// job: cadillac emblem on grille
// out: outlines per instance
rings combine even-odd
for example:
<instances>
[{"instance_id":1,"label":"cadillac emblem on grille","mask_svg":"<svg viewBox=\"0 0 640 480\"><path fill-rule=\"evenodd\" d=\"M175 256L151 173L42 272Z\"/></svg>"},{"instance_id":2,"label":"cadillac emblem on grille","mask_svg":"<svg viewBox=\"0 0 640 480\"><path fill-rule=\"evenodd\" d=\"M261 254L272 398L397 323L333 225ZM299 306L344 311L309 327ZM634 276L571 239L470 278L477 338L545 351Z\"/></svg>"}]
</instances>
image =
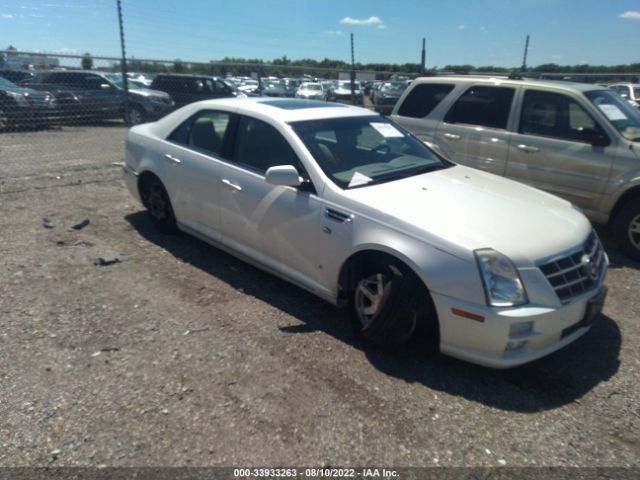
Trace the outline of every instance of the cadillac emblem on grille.
<instances>
[{"instance_id":1,"label":"cadillac emblem on grille","mask_svg":"<svg viewBox=\"0 0 640 480\"><path fill-rule=\"evenodd\" d=\"M581 258L581 267L583 274L591 280L596 282L598 275L598 271L596 263L593 260L588 254L584 254Z\"/></svg>"}]
</instances>

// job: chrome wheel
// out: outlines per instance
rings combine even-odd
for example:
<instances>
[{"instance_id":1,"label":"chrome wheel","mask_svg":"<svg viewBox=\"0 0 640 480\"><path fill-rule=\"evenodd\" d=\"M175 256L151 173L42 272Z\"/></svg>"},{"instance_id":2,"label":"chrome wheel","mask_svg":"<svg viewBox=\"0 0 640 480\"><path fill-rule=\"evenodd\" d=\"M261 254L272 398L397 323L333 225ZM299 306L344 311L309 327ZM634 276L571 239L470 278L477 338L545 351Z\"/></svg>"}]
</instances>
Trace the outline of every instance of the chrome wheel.
<instances>
[{"instance_id":1,"label":"chrome wheel","mask_svg":"<svg viewBox=\"0 0 640 480\"><path fill-rule=\"evenodd\" d=\"M391 291L391 282L387 280L383 274L379 273L370 276L359 281L356 287L355 296L355 308L358 319L363 329L368 327L372 321L381 310Z\"/></svg>"},{"instance_id":2,"label":"chrome wheel","mask_svg":"<svg viewBox=\"0 0 640 480\"><path fill-rule=\"evenodd\" d=\"M127 114L127 122L131 125L137 125L143 123L144 117L142 110L138 107L129 107Z\"/></svg>"},{"instance_id":3,"label":"chrome wheel","mask_svg":"<svg viewBox=\"0 0 640 480\"><path fill-rule=\"evenodd\" d=\"M629 241L636 249L640 250L640 214L637 214L629 223L628 232Z\"/></svg>"}]
</instances>

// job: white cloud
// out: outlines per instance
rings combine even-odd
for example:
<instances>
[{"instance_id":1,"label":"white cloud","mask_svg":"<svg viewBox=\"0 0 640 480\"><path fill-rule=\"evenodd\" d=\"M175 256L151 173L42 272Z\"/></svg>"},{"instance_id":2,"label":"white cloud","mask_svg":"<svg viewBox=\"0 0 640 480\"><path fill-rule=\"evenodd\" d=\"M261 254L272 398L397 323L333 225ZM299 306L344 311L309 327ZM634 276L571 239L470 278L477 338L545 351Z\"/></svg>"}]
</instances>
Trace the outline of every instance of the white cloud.
<instances>
[{"instance_id":1,"label":"white cloud","mask_svg":"<svg viewBox=\"0 0 640 480\"><path fill-rule=\"evenodd\" d=\"M377 28L379 30L385 30L387 28L386 25L382 24L380 25L378 25Z\"/></svg>"},{"instance_id":2,"label":"white cloud","mask_svg":"<svg viewBox=\"0 0 640 480\"><path fill-rule=\"evenodd\" d=\"M555 60L559 60L563 58L562 57L560 54L555 54L551 55L551 58Z\"/></svg>"},{"instance_id":3,"label":"white cloud","mask_svg":"<svg viewBox=\"0 0 640 480\"><path fill-rule=\"evenodd\" d=\"M355 25L362 26L379 25L383 25L384 23L379 17L375 16L371 16L366 19L356 19L348 16L341 19L340 22L342 24Z\"/></svg>"},{"instance_id":4,"label":"white cloud","mask_svg":"<svg viewBox=\"0 0 640 480\"><path fill-rule=\"evenodd\" d=\"M1 13L0 18L7 19L11 19L15 18L15 15L13 14L2 14Z\"/></svg>"},{"instance_id":5,"label":"white cloud","mask_svg":"<svg viewBox=\"0 0 640 480\"><path fill-rule=\"evenodd\" d=\"M457 29L459 30L463 30L467 27L466 26L462 24L463 25L458 25Z\"/></svg>"},{"instance_id":6,"label":"white cloud","mask_svg":"<svg viewBox=\"0 0 640 480\"><path fill-rule=\"evenodd\" d=\"M332 36L344 36L345 34L344 32L340 31L326 31L327 35Z\"/></svg>"},{"instance_id":7,"label":"white cloud","mask_svg":"<svg viewBox=\"0 0 640 480\"><path fill-rule=\"evenodd\" d=\"M624 13L619 15L619 18L627 19L632 20L640 20L640 12L636 11L628 11Z\"/></svg>"}]
</instances>

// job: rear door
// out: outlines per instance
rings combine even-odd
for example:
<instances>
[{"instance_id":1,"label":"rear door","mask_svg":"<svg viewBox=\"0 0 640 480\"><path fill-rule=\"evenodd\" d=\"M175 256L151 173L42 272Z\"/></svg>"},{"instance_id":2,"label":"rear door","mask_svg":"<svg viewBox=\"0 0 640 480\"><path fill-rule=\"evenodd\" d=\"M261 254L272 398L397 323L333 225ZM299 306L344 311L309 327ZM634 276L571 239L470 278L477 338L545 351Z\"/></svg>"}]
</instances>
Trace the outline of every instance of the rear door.
<instances>
[{"instance_id":1,"label":"rear door","mask_svg":"<svg viewBox=\"0 0 640 480\"><path fill-rule=\"evenodd\" d=\"M599 123L590 112L587 104L576 95L546 91L527 87L523 92L522 105L519 110L517 130L513 135L510 148L508 165L506 176L558 195L589 211L595 210L605 188L616 153L616 144L606 146L593 146L590 140L594 135L601 135L606 142L609 138Z\"/></svg>"},{"instance_id":2,"label":"rear door","mask_svg":"<svg viewBox=\"0 0 640 480\"><path fill-rule=\"evenodd\" d=\"M479 169L500 175L505 175L509 152L509 144L511 140L511 133L507 130L517 87L512 86L472 85L465 90L459 98L455 101L446 114L443 121L438 125L436 133L436 143L449 153L454 161Z\"/></svg>"},{"instance_id":3,"label":"rear door","mask_svg":"<svg viewBox=\"0 0 640 480\"><path fill-rule=\"evenodd\" d=\"M165 165L165 173L163 181L169 192L176 215L180 222L188 227L216 240L221 240L220 225L219 191L225 159L229 157L227 152L228 138L232 123L233 116L230 112L211 110L202 110L184 122L165 141L162 161Z\"/></svg>"}]
</instances>

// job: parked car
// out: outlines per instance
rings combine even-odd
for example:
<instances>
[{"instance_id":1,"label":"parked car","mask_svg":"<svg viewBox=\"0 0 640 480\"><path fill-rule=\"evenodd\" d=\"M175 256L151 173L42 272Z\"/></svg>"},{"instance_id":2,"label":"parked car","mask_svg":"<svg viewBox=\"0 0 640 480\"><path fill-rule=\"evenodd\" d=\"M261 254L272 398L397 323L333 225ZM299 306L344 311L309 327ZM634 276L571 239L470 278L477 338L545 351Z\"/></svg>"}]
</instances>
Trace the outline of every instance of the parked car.
<instances>
[{"instance_id":1,"label":"parked car","mask_svg":"<svg viewBox=\"0 0 640 480\"><path fill-rule=\"evenodd\" d=\"M379 89L374 90L373 104L376 112L387 115L391 113L395 104L407 87L407 82L402 81L400 82L384 82Z\"/></svg>"},{"instance_id":2,"label":"parked car","mask_svg":"<svg viewBox=\"0 0 640 480\"><path fill-rule=\"evenodd\" d=\"M243 79L238 87L241 92L249 96L254 95L259 95L260 91L260 86L258 80L252 79Z\"/></svg>"},{"instance_id":3,"label":"parked car","mask_svg":"<svg viewBox=\"0 0 640 480\"><path fill-rule=\"evenodd\" d=\"M380 89L384 82L376 82L378 83L374 83L369 90L369 99L373 102L376 92Z\"/></svg>"},{"instance_id":4,"label":"parked car","mask_svg":"<svg viewBox=\"0 0 640 480\"><path fill-rule=\"evenodd\" d=\"M27 88L21 87L0 76L0 130L5 130L13 127L26 126L43 127L50 124L52 117L55 113L56 103L54 96L48 92L42 92Z\"/></svg>"},{"instance_id":5,"label":"parked car","mask_svg":"<svg viewBox=\"0 0 640 480\"><path fill-rule=\"evenodd\" d=\"M245 95L235 90L220 78L212 76L183 74L158 74L150 85L152 89L163 91L170 95L174 102L176 109L193 102L209 99L241 96Z\"/></svg>"},{"instance_id":6,"label":"parked car","mask_svg":"<svg viewBox=\"0 0 640 480\"><path fill-rule=\"evenodd\" d=\"M634 102L636 107L640 104L640 84L628 83L616 83L612 84L609 84L608 87L617 92L621 96L626 99L630 101Z\"/></svg>"},{"instance_id":7,"label":"parked car","mask_svg":"<svg viewBox=\"0 0 640 480\"><path fill-rule=\"evenodd\" d=\"M108 74L91 71L52 71L39 73L34 83L28 85L34 89L51 91L55 95L58 105L60 114L65 120L86 119L111 119L122 118L130 124L136 124L158 118L169 112L173 105L173 101L170 96L163 92L155 92L148 89L138 89L130 88L126 97L124 90L118 86L109 78Z\"/></svg>"},{"instance_id":8,"label":"parked car","mask_svg":"<svg viewBox=\"0 0 640 480\"><path fill-rule=\"evenodd\" d=\"M355 322L361 334L374 343L399 345L415 335L450 355L492 367L512 367L546 355L583 336L602 307L606 292L603 285L609 261L587 218L567 201L507 179L452 163L394 123L366 109L311 100L254 98L214 100L190 105L154 123L130 128L126 144L124 179L129 191L147 207L152 222L162 232L185 231L216 245L335 304L352 304Z\"/></svg>"},{"instance_id":9,"label":"parked car","mask_svg":"<svg viewBox=\"0 0 640 480\"><path fill-rule=\"evenodd\" d=\"M297 98L311 99L320 100L325 100L325 93L321 84L316 82L305 82L300 85L294 96Z\"/></svg>"},{"instance_id":10,"label":"parked car","mask_svg":"<svg viewBox=\"0 0 640 480\"><path fill-rule=\"evenodd\" d=\"M288 97L288 92L286 86L281 79L276 79L262 78L261 81L261 94L265 96L274 97Z\"/></svg>"},{"instance_id":11,"label":"parked car","mask_svg":"<svg viewBox=\"0 0 640 480\"><path fill-rule=\"evenodd\" d=\"M517 180L565 198L581 209L593 222L611 225L621 248L632 258L640 260L640 112L612 91L599 86L566 82L497 78L464 77L429 77L415 80L393 109L393 118L420 138L435 144L456 162Z\"/></svg>"},{"instance_id":12,"label":"parked car","mask_svg":"<svg viewBox=\"0 0 640 480\"><path fill-rule=\"evenodd\" d=\"M35 78L36 74L32 71L20 70L0 70L0 77L4 78L18 85L31 81Z\"/></svg>"},{"instance_id":13,"label":"parked car","mask_svg":"<svg viewBox=\"0 0 640 480\"><path fill-rule=\"evenodd\" d=\"M354 86L353 97L352 99L351 80L340 80L337 85L336 88L332 89L329 95L329 100L331 101L351 104L353 100L355 105L362 105L363 98L359 82L354 81Z\"/></svg>"}]
</instances>

